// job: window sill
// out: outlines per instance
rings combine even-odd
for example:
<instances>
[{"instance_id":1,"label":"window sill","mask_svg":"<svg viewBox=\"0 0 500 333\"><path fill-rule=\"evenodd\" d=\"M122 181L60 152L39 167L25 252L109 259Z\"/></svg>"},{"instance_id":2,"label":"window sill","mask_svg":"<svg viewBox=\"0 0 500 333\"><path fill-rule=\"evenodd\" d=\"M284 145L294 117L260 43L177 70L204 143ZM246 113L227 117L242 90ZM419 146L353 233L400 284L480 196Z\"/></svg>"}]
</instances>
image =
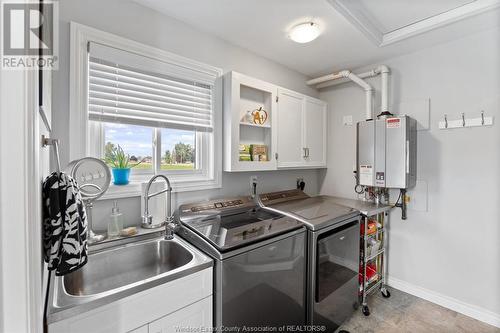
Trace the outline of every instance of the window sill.
<instances>
[{"instance_id":1,"label":"window sill","mask_svg":"<svg viewBox=\"0 0 500 333\"><path fill-rule=\"evenodd\" d=\"M129 184L125 185L115 185L111 183L106 193L97 200L105 200L125 198L136 197L142 196L141 185L148 182L152 176L149 175L144 177L138 177L131 180ZM184 192L204 190L222 188L220 177L215 179L185 179L181 180L177 179L170 179L173 193L177 193Z\"/></svg>"}]
</instances>

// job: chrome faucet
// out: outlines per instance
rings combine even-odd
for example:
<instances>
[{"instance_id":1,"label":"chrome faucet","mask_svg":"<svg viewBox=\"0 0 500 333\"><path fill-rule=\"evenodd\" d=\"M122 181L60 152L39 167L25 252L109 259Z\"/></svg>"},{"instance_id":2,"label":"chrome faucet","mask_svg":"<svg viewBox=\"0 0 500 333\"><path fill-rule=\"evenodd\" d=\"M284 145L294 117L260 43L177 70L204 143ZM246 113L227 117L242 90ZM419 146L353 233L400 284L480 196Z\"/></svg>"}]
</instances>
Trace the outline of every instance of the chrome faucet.
<instances>
[{"instance_id":1,"label":"chrome faucet","mask_svg":"<svg viewBox=\"0 0 500 333\"><path fill-rule=\"evenodd\" d=\"M171 200L171 196L172 188L169 180L166 176L162 175L156 175L151 178L146 187L144 195L144 212L142 218L142 222L141 226L148 229L159 228L165 225L165 239L169 240L173 239L174 235L178 228L178 225L175 223L173 213L172 215ZM167 192L167 211L165 221L157 224L153 224L153 216L149 212L149 198ZM149 195L150 188L152 184L158 177L164 179L167 185L167 188L159 191Z\"/></svg>"}]
</instances>

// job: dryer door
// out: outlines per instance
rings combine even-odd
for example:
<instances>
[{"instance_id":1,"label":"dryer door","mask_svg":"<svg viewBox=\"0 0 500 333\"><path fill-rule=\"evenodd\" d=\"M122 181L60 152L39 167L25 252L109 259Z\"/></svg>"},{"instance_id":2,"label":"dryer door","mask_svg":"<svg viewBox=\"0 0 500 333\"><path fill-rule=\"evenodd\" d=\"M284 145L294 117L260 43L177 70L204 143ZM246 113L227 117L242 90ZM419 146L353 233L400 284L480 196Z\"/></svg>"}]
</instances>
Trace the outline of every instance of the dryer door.
<instances>
[{"instance_id":1,"label":"dryer door","mask_svg":"<svg viewBox=\"0 0 500 333\"><path fill-rule=\"evenodd\" d=\"M359 221L355 220L340 227L324 233L318 236L316 245L315 280L315 288L313 288L314 298L313 321L314 325L325 325L328 332L333 332L347 319L358 306L358 281L359 259L359 242L360 236Z\"/></svg>"}]
</instances>

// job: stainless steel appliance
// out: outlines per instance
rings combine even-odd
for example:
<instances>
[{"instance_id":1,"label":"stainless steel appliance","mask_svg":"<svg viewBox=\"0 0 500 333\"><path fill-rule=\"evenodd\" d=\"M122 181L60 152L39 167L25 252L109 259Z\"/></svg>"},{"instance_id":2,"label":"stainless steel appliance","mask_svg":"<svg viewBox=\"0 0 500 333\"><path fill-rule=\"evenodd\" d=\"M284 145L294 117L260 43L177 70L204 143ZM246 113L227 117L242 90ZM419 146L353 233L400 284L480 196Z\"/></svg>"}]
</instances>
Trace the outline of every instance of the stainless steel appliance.
<instances>
[{"instance_id":1,"label":"stainless steel appliance","mask_svg":"<svg viewBox=\"0 0 500 333\"><path fill-rule=\"evenodd\" d=\"M305 272L306 268L305 251L306 234L302 223L292 218L258 208L248 196L183 205L179 209L178 216L181 226L178 234L214 259L214 325L219 331L228 327L280 327L284 325L305 325L305 295L306 286Z\"/></svg>"},{"instance_id":2,"label":"stainless steel appliance","mask_svg":"<svg viewBox=\"0 0 500 333\"><path fill-rule=\"evenodd\" d=\"M358 122L357 127L357 172L359 185L384 188L390 188L407 189L415 186L416 182L417 133L417 121L407 116L398 116Z\"/></svg>"},{"instance_id":3,"label":"stainless steel appliance","mask_svg":"<svg viewBox=\"0 0 500 333\"><path fill-rule=\"evenodd\" d=\"M312 325L326 325L326 332L334 332L353 312L357 308L359 299L358 294L359 250L359 221L360 217L359 212L353 209L335 204L326 196L311 197L299 190L284 191L264 194L260 196L262 203L274 210L294 217L305 224L307 228L307 324Z\"/></svg>"}]
</instances>

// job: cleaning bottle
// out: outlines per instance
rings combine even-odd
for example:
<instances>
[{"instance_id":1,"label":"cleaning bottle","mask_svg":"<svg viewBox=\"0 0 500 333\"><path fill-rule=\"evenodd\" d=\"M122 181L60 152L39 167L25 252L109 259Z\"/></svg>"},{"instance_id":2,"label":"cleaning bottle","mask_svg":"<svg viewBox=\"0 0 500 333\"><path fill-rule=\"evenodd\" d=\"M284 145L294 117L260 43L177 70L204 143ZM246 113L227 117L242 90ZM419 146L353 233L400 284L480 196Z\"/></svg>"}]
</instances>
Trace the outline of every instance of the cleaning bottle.
<instances>
[{"instance_id":1,"label":"cleaning bottle","mask_svg":"<svg viewBox=\"0 0 500 333\"><path fill-rule=\"evenodd\" d=\"M124 214L120 213L118 205L116 200L115 200L113 205L112 212L109 219L108 226L108 233L107 231L108 238L114 238L119 236L121 231L123 228L123 215Z\"/></svg>"}]
</instances>

